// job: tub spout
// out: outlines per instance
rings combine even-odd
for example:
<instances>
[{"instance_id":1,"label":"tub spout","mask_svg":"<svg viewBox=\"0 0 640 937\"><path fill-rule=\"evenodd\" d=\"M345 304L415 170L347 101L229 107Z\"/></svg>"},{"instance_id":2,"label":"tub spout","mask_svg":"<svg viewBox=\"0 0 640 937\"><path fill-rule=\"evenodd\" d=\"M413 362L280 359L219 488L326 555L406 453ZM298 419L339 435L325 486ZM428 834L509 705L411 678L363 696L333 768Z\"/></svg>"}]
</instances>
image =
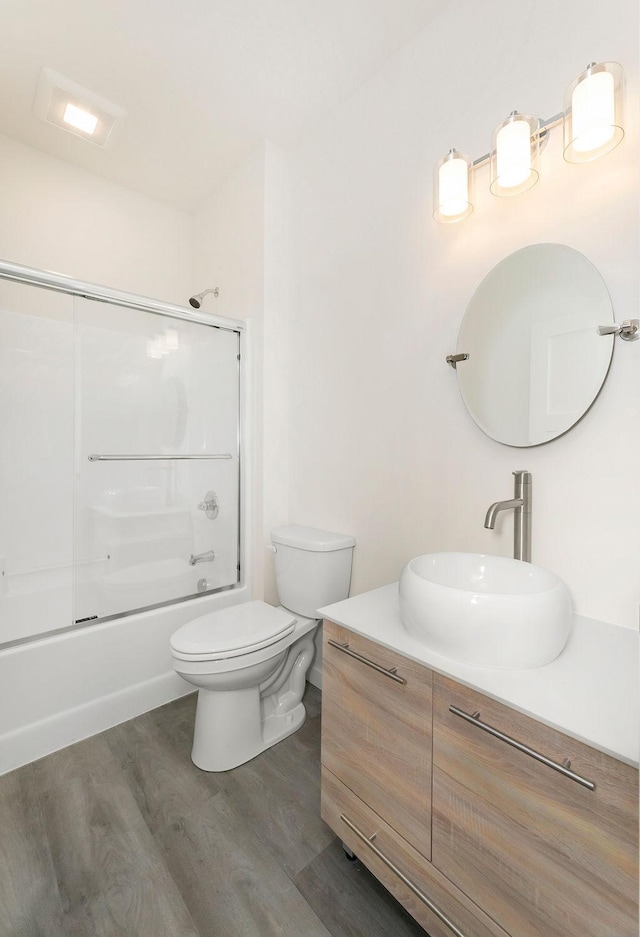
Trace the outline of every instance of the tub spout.
<instances>
[{"instance_id":1,"label":"tub spout","mask_svg":"<svg viewBox=\"0 0 640 937\"><path fill-rule=\"evenodd\" d=\"M212 549L204 552L200 554L191 554L189 561L190 565L194 566L199 563L204 562L210 562L214 561L215 557L215 553Z\"/></svg>"}]
</instances>

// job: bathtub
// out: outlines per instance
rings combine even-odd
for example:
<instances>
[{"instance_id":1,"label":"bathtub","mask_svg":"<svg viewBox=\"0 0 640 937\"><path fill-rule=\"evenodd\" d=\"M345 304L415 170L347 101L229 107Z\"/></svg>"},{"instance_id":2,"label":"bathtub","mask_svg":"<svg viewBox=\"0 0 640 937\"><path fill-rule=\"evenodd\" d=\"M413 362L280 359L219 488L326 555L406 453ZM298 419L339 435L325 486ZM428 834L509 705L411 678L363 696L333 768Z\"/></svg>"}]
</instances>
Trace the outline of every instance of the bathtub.
<instances>
[{"instance_id":1,"label":"bathtub","mask_svg":"<svg viewBox=\"0 0 640 937\"><path fill-rule=\"evenodd\" d=\"M196 616L251 599L247 586L240 587L59 634L49 634L15 646L0 649L0 775L190 692L194 689L174 673L168 639L175 630ZM51 622L52 603L65 601L68 589L55 584L37 594L26 592L2 597L3 601L14 601L15 622L22 622L23 630L47 630L41 624L44 615Z\"/></svg>"},{"instance_id":2,"label":"bathtub","mask_svg":"<svg viewBox=\"0 0 640 937\"><path fill-rule=\"evenodd\" d=\"M72 591L71 566L64 568L48 570L35 573L12 575L3 573L0 595L0 647L9 642L20 641L67 626L72 619Z\"/></svg>"}]
</instances>

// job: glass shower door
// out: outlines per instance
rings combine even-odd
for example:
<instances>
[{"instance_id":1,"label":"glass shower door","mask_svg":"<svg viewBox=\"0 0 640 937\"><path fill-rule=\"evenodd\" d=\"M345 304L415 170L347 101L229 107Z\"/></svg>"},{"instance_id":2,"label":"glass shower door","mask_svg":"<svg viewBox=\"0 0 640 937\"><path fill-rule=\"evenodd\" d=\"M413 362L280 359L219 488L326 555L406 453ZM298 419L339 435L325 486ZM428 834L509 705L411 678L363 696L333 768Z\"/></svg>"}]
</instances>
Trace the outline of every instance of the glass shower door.
<instances>
[{"instance_id":1,"label":"glass shower door","mask_svg":"<svg viewBox=\"0 0 640 937\"><path fill-rule=\"evenodd\" d=\"M75 299L75 477L75 619L82 622L107 618L231 586L239 582L239 335L235 331L81 298Z\"/></svg>"},{"instance_id":2,"label":"glass shower door","mask_svg":"<svg viewBox=\"0 0 640 937\"><path fill-rule=\"evenodd\" d=\"M0 643L23 642L36 635L68 628L73 619L72 596L73 549L73 301L70 296L0 279L0 529Z\"/></svg>"}]
</instances>

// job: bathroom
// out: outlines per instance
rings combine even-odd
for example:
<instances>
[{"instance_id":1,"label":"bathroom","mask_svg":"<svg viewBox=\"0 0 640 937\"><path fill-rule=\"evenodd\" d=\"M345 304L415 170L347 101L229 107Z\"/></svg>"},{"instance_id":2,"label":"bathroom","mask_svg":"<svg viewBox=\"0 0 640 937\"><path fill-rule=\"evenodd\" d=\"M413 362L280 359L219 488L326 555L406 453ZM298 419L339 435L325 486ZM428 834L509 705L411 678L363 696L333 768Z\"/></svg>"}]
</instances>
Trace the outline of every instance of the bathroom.
<instances>
[{"instance_id":1,"label":"bathroom","mask_svg":"<svg viewBox=\"0 0 640 937\"><path fill-rule=\"evenodd\" d=\"M249 336L244 536L245 595L278 604L269 532L283 524L298 523L355 536L352 596L397 581L408 558L435 551L464 550L511 556L511 520L503 514L492 532L482 526L489 503L509 496L513 470L529 469L536 485L531 559L557 573L568 586L576 613L637 631L640 524L637 344L616 341L610 373L594 406L566 436L524 451L499 444L481 432L461 404L455 372L447 366L465 308L482 278L503 258L526 245L551 242L569 245L592 260L607 284L617 322L638 315L638 10L629 0L586 2L469 2L348 4L331 25L290 4L275 3L263 67L267 73L282 68L282 84L299 85L276 57L288 48L275 42L285 27L278 17L292 17L289 52L312 29L326 44L315 47L315 65L339 76L320 109L294 97L300 119L294 134L278 111L252 145L230 144L199 193L190 186L199 159L202 74L213 82L230 53L189 23L193 70L176 89L193 107L193 130L178 143L195 155L191 171L169 178L152 159L127 168L118 147L143 142L147 125L126 84L138 82L149 103L157 89L143 83L159 75L183 16L163 11L151 45L143 4L127 6L125 35L149 73L112 73L111 53L105 49L98 72L89 68L109 18L65 3L59 6L91 40L86 47L50 49L43 3L11 3L3 10L3 66L7 71L0 129L0 259L184 306L195 291L218 286L201 311L246 323ZM16 667L16 654L0 659L0 746L5 771L188 693L171 669L167 639L181 620L150 629L145 620L126 638L132 655L154 660L141 669L114 652L108 628L66 638L63 654ZM513 109L547 118L562 110L565 88L589 61L620 61L626 73L625 140L611 155L578 167L562 161L562 129L552 131L541 158L541 180L531 191L511 200L491 196L487 167L477 170L475 214L458 225L437 225L432 218L432 166L454 145L475 158L489 151L491 130ZM85 142L38 123L31 110L40 66L48 66L114 100L130 113L111 150L84 152ZM351 70L332 45L336 31L356 42L366 22L374 51ZM36 67L22 78L15 50L28 41ZM309 677L321 688L318 662ZM404 18L385 20L398 5Z\"/></svg>"}]
</instances>

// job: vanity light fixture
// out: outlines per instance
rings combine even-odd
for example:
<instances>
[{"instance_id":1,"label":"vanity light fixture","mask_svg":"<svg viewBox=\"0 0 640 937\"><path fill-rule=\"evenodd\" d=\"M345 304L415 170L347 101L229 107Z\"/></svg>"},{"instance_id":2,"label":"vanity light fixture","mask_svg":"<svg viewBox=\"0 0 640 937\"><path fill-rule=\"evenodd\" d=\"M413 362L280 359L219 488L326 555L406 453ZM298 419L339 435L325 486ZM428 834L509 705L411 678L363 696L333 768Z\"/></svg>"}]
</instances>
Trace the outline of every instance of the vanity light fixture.
<instances>
[{"instance_id":1,"label":"vanity light fixture","mask_svg":"<svg viewBox=\"0 0 640 937\"><path fill-rule=\"evenodd\" d=\"M623 90L623 69L618 63L591 63L569 86L565 94L564 111L546 120L514 111L494 129L491 152L473 160L452 148L434 167L434 219L441 223L458 222L469 216L474 210L473 198L474 170L490 162L490 192L499 197L518 195L533 187L540 177L539 156L551 129L564 123L564 157L567 162L584 162L596 159L614 149L624 137L622 118Z\"/></svg>"}]
</instances>

